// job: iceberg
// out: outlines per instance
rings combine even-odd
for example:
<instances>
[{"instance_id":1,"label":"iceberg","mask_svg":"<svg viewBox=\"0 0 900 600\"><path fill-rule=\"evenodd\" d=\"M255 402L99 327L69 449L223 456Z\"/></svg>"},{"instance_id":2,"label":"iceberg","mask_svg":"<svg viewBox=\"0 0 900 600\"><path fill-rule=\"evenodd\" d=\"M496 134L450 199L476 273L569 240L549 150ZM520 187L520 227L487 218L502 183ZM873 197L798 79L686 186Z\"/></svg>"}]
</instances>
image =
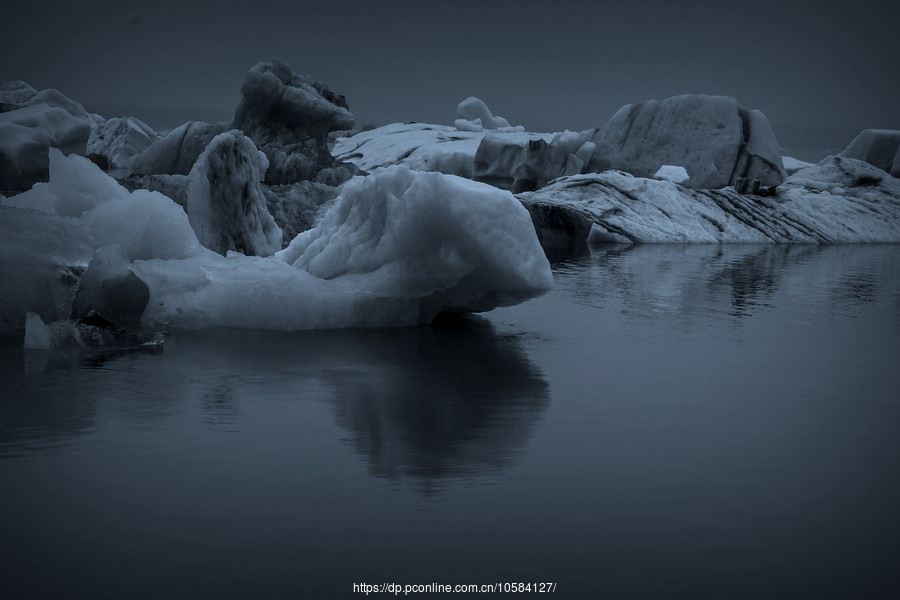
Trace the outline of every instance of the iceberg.
<instances>
[{"instance_id":1,"label":"iceberg","mask_svg":"<svg viewBox=\"0 0 900 600\"><path fill-rule=\"evenodd\" d=\"M650 177L663 165L681 165L690 173L690 187L697 189L728 187L739 177L759 180L764 185L779 185L786 176L778 143L765 115L757 110L748 110L731 97L689 94L622 107L593 137L596 150L585 172L600 172L608 170L622 170L639 177Z\"/></svg>"},{"instance_id":2,"label":"iceberg","mask_svg":"<svg viewBox=\"0 0 900 600\"><path fill-rule=\"evenodd\" d=\"M896 130L872 129L865 129L839 154L843 157L852 158L865 161L896 177L900 177L900 131Z\"/></svg>"},{"instance_id":3,"label":"iceberg","mask_svg":"<svg viewBox=\"0 0 900 600\"><path fill-rule=\"evenodd\" d=\"M350 111L344 96L333 91L325 84L294 72L288 64L274 57L269 61L260 62L246 72L241 89L241 99L236 109L231 128L241 129L268 158L270 168L266 175L266 183L270 185L294 183L298 181L315 179L322 170L339 168L328 149L327 140L329 132L351 129L357 121ZM345 173L338 183L348 180L352 173Z\"/></svg>"},{"instance_id":4,"label":"iceberg","mask_svg":"<svg viewBox=\"0 0 900 600\"><path fill-rule=\"evenodd\" d=\"M418 173L398 165L368 178L361 178L345 190L318 226L297 236L277 257L322 279L364 290L367 297L414 299L414 308L422 314L416 320L426 322L442 311L479 312L514 304L541 294L553 287L548 262L537 240L530 217L512 194L463 178L436 173Z\"/></svg>"},{"instance_id":5,"label":"iceberg","mask_svg":"<svg viewBox=\"0 0 900 600\"><path fill-rule=\"evenodd\" d=\"M131 172L138 175L170 174L179 175L188 175L195 162L212 139L230 129L227 123L207 123L195 121L189 121L176 128L131 158Z\"/></svg>"},{"instance_id":6,"label":"iceberg","mask_svg":"<svg viewBox=\"0 0 900 600\"><path fill-rule=\"evenodd\" d=\"M467 131L481 131L485 129L490 129L509 128L510 126L507 120L499 116L493 115L485 103L480 99L473 96L460 102L457 107L455 125L457 129Z\"/></svg>"},{"instance_id":7,"label":"iceberg","mask_svg":"<svg viewBox=\"0 0 900 600\"><path fill-rule=\"evenodd\" d=\"M48 148L57 148L67 153L84 154L91 132L91 126L88 121L73 116L64 109L44 104L36 104L0 113L0 190L17 192L28 190L37 182L46 181L48 172Z\"/></svg>"},{"instance_id":8,"label":"iceberg","mask_svg":"<svg viewBox=\"0 0 900 600\"><path fill-rule=\"evenodd\" d=\"M684 167L673 165L662 165L652 178L660 180L669 181L685 187L689 184L690 178L687 171Z\"/></svg>"},{"instance_id":9,"label":"iceberg","mask_svg":"<svg viewBox=\"0 0 900 600\"><path fill-rule=\"evenodd\" d=\"M691 94L622 107L603 127L577 132L534 133L492 122L490 127L483 123L494 118L478 98L470 98L459 105L465 118L457 119L455 127L409 123L389 125L335 141L333 153L337 159L353 163L363 171L402 163L415 170L436 171L463 176L516 192L533 191L560 177L619 169L639 177L652 177L664 166L682 166L691 177L678 177L679 182L695 189L718 189L733 185L738 178L756 179L766 186L779 185L787 176L777 140L767 118L759 110L748 110L731 97Z\"/></svg>"},{"instance_id":10,"label":"iceberg","mask_svg":"<svg viewBox=\"0 0 900 600\"><path fill-rule=\"evenodd\" d=\"M812 163L788 156L782 156L782 162L785 170L788 176L792 175L801 169L813 166L816 163Z\"/></svg>"},{"instance_id":11,"label":"iceberg","mask_svg":"<svg viewBox=\"0 0 900 600\"><path fill-rule=\"evenodd\" d=\"M158 140L160 136L148 125L134 117L110 118L93 131L87 145L86 154L105 158L109 170L130 170L134 157L142 152Z\"/></svg>"},{"instance_id":12,"label":"iceberg","mask_svg":"<svg viewBox=\"0 0 900 600\"><path fill-rule=\"evenodd\" d=\"M73 299L86 269L94 272L85 299L107 297L109 289L123 291L140 301L143 281L150 295L140 320L143 327L294 329L410 325L429 322L441 312L481 312L541 295L552 287L552 275L527 212L512 194L473 181L437 173L420 173L398 166L349 181L316 227L297 236L288 247L273 256L259 257L230 252L225 257L201 245L183 209L161 193L144 190L127 191L86 158L50 150L50 181L0 204L0 270L17 283L0 288L3 327L22 328L27 311L37 313L43 322L51 323L71 316ZM115 280L104 288L104 272ZM93 259L107 251L113 259Z\"/></svg>"},{"instance_id":13,"label":"iceberg","mask_svg":"<svg viewBox=\"0 0 900 600\"><path fill-rule=\"evenodd\" d=\"M359 133L351 137L337 138L331 152L337 160L348 162L365 171L401 164L418 171L435 171L471 178L474 167L474 157L485 133L472 131L460 131L450 126L415 123L394 123Z\"/></svg>"},{"instance_id":14,"label":"iceberg","mask_svg":"<svg viewBox=\"0 0 900 600\"><path fill-rule=\"evenodd\" d=\"M205 247L224 255L231 251L263 256L273 254L282 248L282 231L268 211L261 183L269 164L264 153L258 150L252 141L237 129L215 136L199 157L190 172L186 208L190 222L199 240Z\"/></svg>"},{"instance_id":15,"label":"iceberg","mask_svg":"<svg viewBox=\"0 0 900 600\"><path fill-rule=\"evenodd\" d=\"M695 190L671 182L639 177L618 170L560 178L538 191L519 194L519 198L531 212L540 236L544 239L625 243L721 243L752 242L775 243L833 243L900 242L900 180L863 161L831 156L817 165L799 170L778 187L773 197L737 193L734 188Z\"/></svg>"}]
</instances>

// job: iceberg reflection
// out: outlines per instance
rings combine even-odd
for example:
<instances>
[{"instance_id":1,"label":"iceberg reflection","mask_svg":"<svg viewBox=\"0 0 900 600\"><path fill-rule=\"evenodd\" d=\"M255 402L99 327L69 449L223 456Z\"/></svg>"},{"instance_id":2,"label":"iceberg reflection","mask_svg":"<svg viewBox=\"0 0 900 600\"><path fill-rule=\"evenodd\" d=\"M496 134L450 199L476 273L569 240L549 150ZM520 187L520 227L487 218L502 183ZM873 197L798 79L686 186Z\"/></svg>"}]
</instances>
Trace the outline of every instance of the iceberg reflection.
<instances>
[{"instance_id":1,"label":"iceberg reflection","mask_svg":"<svg viewBox=\"0 0 900 600\"><path fill-rule=\"evenodd\" d=\"M325 330L293 333L234 330L180 331L170 337L161 353L66 349L28 351L11 342L3 346L7 371L2 377L9 394L0 405L0 455L17 456L49 448L89 443L93 433L105 429L181 429L186 452L190 452L190 436L210 436L210 430L251 437L261 418L267 436L279 439L286 462L297 444L289 438L303 433L271 421L273 413L301 418L308 400L323 401L333 408L337 425L349 431L348 445L363 457L371 474L399 483L408 481L423 492L440 488L439 482L499 472L513 464L549 404L549 388L540 371L525 357L515 334L499 335L485 318L473 316L447 316L432 325L401 328Z\"/></svg>"}]
</instances>

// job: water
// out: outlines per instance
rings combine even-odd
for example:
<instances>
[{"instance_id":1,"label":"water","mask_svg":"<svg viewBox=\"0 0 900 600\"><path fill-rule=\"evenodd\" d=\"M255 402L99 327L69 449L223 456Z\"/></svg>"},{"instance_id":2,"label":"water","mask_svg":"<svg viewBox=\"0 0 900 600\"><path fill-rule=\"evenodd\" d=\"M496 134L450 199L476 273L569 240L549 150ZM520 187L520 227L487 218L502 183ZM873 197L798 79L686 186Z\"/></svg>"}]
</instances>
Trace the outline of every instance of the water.
<instances>
[{"instance_id":1,"label":"water","mask_svg":"<svg viewBox=\"0 0 900 600\"><path fill-rule=\"evenodd\" d=\"M223 331L173 334L161 353L101 353L81 350L23 351L15 339L0 344L0 596L22 598L309 598L354 596L353 583L428 583L557 582L556 597L853 597L900 594L900 435L900 247L602 246L554 261L555 292L517 307L409 329L291 333Z\"/></svg>"}]
</instances>

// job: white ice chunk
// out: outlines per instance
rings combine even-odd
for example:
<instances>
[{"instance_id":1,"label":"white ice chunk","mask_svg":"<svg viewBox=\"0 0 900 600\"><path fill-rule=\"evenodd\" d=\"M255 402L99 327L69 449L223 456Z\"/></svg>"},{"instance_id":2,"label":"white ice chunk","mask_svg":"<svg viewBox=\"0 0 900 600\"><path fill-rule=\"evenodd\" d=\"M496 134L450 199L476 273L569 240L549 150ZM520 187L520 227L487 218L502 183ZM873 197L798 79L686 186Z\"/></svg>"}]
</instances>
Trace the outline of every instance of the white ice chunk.
<instances>
[{"instance_id":1,"label":"white ice chunk","mask_svg":"<svg viewBox=\"0 0 900 600\"><path fill-rule=\"evenodd\" d=\"M690 178L686 169L682 166L666 165L662 165L652 178L659 180L670 181L679 185L686 186L689 184Z\"/></svg>"},{"instance_id":2,"label":"white ice chunk","mask_svg":"<svg viewBox=\"0 0 900 600\"><path fill-rule=\"evenodd\" d=\"M463 131L469 131L480 132L484 130L481 119L477 118L473 120L461 119L457 118L454 122L454 125L458 130Z\"/></svg>"},{"instance_id":3,"label":"white ice chunk","mask_svg":"<svg viewBox=\"0 0 900 600\"><path fill-rule=\"evenodd\" d=\"M502 117L493 115L485 103L480 99L473 96L466 99L458 104L456 114L457 120L462 120L467 121L474 127L476 120L481 128L486 129L494 129L510 127L508 121ZM479 131L482 129L465 129L471 131Z\"/></svg>"},{"instance_id":4,"label":"white ice chunk","mask_svg":"<svg viewBox=\"0 0 900 600\"><path fill-rule=\"evenodd\" d=\"M38 314L29 311L26 315L24 347L32 349L48 349L52 346L50 333L48 328Z\"/></svg>"},{"instance_id":5,"label":"white ice chunk","mask_svg":"<svg viewBox=\"0 0 900 600\"><path fill-rule=\"evenodd\" d=\"M552 286L548 263L538 243L529 214L511 194L477 182L436 173L416 173L404 167L392 167L373 177L359 180L347 188L320 224L314 229L300 234L278 257L325 280L343 279L368 294L422 299L422 313L432 316L440 310L480 311L516 303L544 292Z\"/></svg>"}]
</instances>

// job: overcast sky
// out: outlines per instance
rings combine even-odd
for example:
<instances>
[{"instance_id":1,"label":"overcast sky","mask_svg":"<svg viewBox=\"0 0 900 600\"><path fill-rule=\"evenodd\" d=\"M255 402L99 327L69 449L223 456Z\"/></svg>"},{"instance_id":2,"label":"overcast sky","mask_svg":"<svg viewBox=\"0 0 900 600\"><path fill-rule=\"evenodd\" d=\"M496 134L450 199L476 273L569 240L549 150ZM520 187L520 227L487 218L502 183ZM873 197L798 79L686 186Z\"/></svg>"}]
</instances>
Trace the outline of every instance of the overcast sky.
<instances>
[{"instance_id":1,"label":"overcast sky","mask_svg":"<svg viewBox=\"0 0 900 600\"><path fill-rule=\"evenodd\" d=\"M729 2L655 0L587 1L554 0L505 2L420 0L237 1L87 0L80 2L7 2L0 20L0 81L23 79L37 89L53 87L105 116L128 109L157 127L173 126L143 108L179 110L200 119L226 118L235 108L244 71L273 54L344 95L362 124L416 121L452 124L457 103L471 94L483 98L494 112L533 131L579 130L602 125L622 105L689 92L735 96L742 105L762 110L770 118L783 147L803 146L802 133L819 127L831 136L815 143L843 147L860 128L900 128L900 3L870 0L801 2L760 0Z\"/></svg>"}]
</instances>

